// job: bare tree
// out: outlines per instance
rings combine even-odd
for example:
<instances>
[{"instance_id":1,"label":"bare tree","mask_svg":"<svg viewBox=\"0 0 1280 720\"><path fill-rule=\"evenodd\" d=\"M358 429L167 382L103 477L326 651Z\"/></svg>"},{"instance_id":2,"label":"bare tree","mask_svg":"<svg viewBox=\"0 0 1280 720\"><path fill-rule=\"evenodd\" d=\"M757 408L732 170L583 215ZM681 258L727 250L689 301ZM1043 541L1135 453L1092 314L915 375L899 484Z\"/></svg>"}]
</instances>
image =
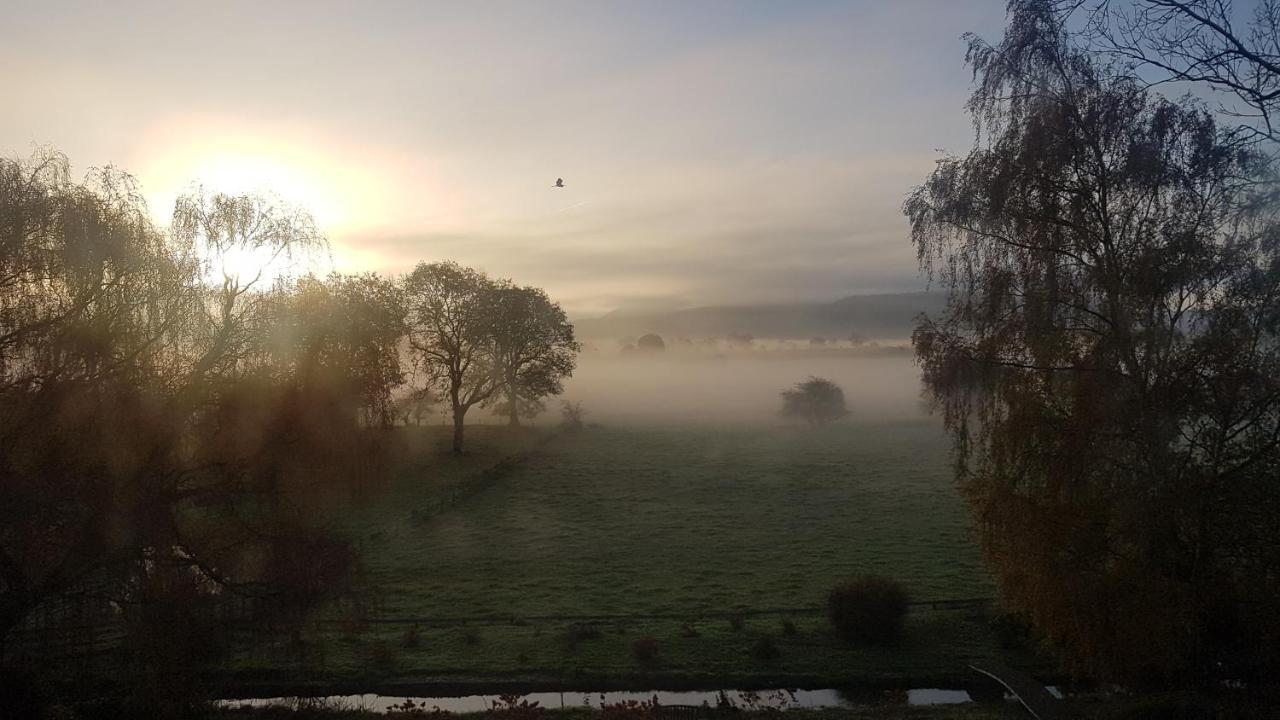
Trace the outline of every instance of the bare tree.
<instances>
[{"instance_id":1,"label":"bare tree","mask_svg":"<svg viewBox=\"0 0 1280 720\"><path fill-rule=\"evenodd\" d=\"M495 285L483 273L451 262L421 263L404 280L405 301L408 312L409 341L412 352L431 382L450 403L454 430L452 448L455 453L463 452L465 417L470 408L487 400L499 390L503 378L494 365L493 351L492 307Z\"/></svg>"},{"instance_id":2,"label":"bare tree","mask_svg":"<svg viewBox=\"0 0 1280 720\"><path fill-rule=\"evenodd\" d=\"M1100 48L1135 66L1138 71L1154 76L1156 83L1175 81L1202 84L1228 97L1219 110L1239 120L1243 136L1280 143L1280 31L1280 0L1258 0L1249 14L1241 13L1230 0L1138 0L1122 3L1118 0L1105 0L1094 7L1089 18L1089 30Z\"/></svg>"}]
</instances>

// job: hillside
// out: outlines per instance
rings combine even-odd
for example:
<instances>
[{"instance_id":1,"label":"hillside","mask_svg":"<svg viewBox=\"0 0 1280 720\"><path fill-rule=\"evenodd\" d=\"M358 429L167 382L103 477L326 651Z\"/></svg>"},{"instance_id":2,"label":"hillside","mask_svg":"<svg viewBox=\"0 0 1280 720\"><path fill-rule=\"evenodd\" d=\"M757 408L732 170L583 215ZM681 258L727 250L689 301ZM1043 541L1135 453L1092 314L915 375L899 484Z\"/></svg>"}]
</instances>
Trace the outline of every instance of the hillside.
<instances>
[{"instance_id":1,"label":"hillside","mask_svg":"<svg viewBox=\"0 0 1280 720\"><path fill-rule=\"evenodd\" d=\"M872 339L904 339L909 337L920 313L939 314L944 305L944 297L938 293L917 292L893 294L853 295L831 302L741 306L712 306L666 312L631 314L614 312L599 318L576 320L575 324L579 337L586 339L615 339L655 332L666 337L722 337L731 333L748 334L761 338L806 339L818 336L835 339L844 339L854 332Z\"/></svg>"}]
</instances>

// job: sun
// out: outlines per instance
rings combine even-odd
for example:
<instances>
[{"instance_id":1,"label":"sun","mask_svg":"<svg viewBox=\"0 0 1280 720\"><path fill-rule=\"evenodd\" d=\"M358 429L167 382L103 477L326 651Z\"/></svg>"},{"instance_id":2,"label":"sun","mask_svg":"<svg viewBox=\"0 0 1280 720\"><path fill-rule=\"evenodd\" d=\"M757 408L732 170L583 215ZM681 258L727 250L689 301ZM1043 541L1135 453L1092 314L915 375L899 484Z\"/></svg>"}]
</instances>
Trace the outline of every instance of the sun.
<instances>
[{"instance_id":1,"label":"sun","mask_svg":"<svg viewBox=\"0 0 1280 720\"><path fill-rule=\"evenodd\" d=\"M408 157L374 141L353 138L307 124L226 115L178 114L157 119L139 135L144 139L124 165L136 172L156 223L167 226L178 198L198 188L205 193L259 194L275 198L310 215L331 246L320 273L333 269L350 272L380 269L395 261L375 245L364 244L363 238L402 235L426 222L435 227L455 228L464 222L453 199L439 181L439 170L430 156ZM258 252L232 251L205 275L210 282L221 282L223 269L236 276L253 277L267 264L262 277L271 281L284 270Z\"/></svg>"},{"instance_id":2,"label":"sun","mask_svg":"<svg viewBox=\"0 0 1280 720\"><path fill-rule=\"evenodd\" d=\"M234 246L206 260L205 281L217 285L227 280L240 287L268 287L280 280L308 272L317 272L316 258L295 256L290 257L274 253L271 248L263 247L252 248L241 246Z\"/></svg>"},{"instance_id":3,"label":"sun","mask_svg":"<svg viewBox=\"0 0 1280 720\"><path fill-rule=\"evenodd\" d=\"M381 216L387 189L379 155L305 128L213 117L175 117L147 130L148 143L133 163L158 220L166 221L177 197L198 186L207 193L262 194L276 197L311 214L320 230L329 233L349 231Z\"/></svg>"},{"instance_id":4,"label":"sun","mask_svg":"<svg viewBox=\"0 0 1280 720\"><path fill-rule=\"evenodd\" d=\"M321 227L340 227L348 218L348 200L328 182L324 174L304 161L258 153L218 152L197 158L191 165L190 172L194 182L209 192L230 194L257 193L271 194L310 213Z\"/></svg>"}]
</instances>

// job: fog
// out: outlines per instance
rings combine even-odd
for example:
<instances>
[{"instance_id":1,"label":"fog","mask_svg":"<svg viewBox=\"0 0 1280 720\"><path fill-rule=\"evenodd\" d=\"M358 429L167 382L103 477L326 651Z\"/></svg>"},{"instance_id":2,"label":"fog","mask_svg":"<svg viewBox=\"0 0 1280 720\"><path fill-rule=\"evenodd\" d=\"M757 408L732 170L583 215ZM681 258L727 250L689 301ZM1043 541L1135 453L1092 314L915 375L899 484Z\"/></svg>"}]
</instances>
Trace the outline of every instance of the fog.
<instances>
[{"instance_id":1,"label":"fog","mask_svg":"<svg viewBox=\"0 0 1280 720\"><path fill-rule=\"evenodd\" d=\"M591 422L718 422L779 424L780 392L812 375L831 379L843 388L850 412L847 422L873 422L918 419L928 415L921 399L920 373L908 348L898 346L861 349L800 349L718 353L706 352L625 353L606 351L584 352L572 377L565 382L564 401L581 402ZM554 417L550 411L541 421L547 422Z\"/></svg>"}]
</instances>

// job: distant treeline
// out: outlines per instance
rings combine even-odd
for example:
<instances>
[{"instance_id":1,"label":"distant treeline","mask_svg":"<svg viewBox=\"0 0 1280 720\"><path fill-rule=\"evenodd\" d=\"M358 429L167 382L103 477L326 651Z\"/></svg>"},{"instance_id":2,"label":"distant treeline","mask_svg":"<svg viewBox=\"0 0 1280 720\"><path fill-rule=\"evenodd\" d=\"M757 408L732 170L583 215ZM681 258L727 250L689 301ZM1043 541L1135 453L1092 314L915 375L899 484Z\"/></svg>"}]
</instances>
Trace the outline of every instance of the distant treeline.
<instances>
[{"instance_id":1,"label":"distant treeline","mask_svg":"<svg viewBox=\"0 0 1280 720\"><path fill-rule=\"evenodd\" d=\"M844 341L852 337L864 340L904 340L910 337L920 314L936 314L946 306L943 293L914 292L910 293L854 295L833 302L705 307L666 312L629 313L617 312L597 318L576 320L579 336L588 339L607 339L637 337L647 333L657 333L668 339L683 337L692 339L723 338L732 345L734 337L749 336L774 339L807 341L818 336L829 341Z\"/></svg>"}]
</instances>

